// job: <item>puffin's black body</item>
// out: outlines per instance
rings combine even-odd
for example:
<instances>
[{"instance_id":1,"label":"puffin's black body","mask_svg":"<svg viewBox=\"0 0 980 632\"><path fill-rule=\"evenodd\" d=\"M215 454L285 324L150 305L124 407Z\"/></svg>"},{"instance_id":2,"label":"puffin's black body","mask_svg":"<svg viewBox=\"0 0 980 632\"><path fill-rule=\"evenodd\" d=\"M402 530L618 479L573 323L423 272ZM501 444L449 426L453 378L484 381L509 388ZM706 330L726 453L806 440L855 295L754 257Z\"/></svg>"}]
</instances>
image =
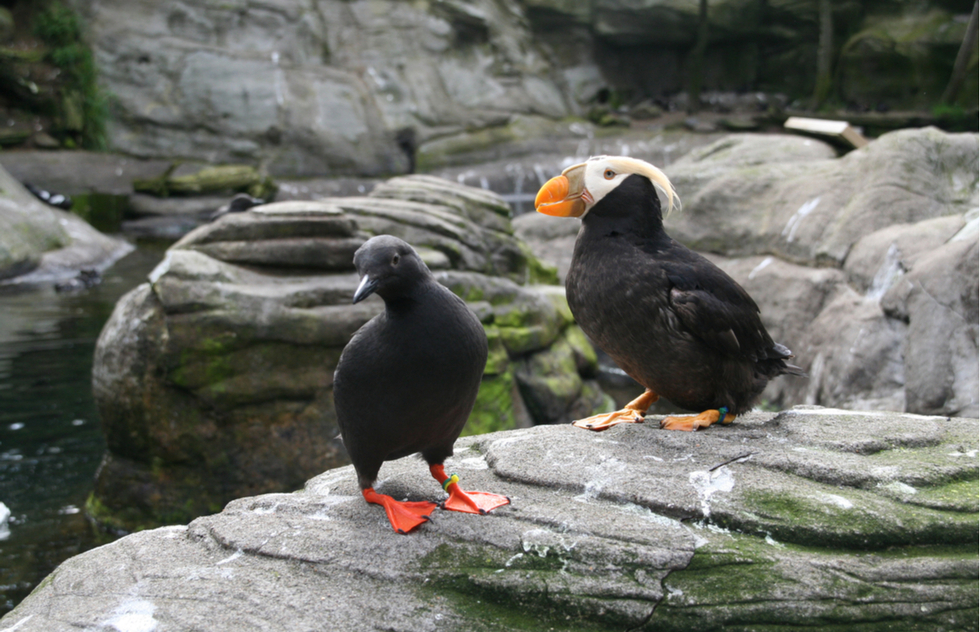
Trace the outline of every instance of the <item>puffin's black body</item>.
<instances>
[{"instance_id":1,"label":"puffin's black body","mask_svg":"<svg viewBox=\"0 0 980 632\"><path fill-rule=\"evenodd\" d=\"M420 452L440 484L449 479L442 472L442 462L453 453L453 445L462 430L475 401L488 355L487 340L481 323L460 298L438 283L409 244L388 235L370 239L355 253L355 265L364 278L353 300L357 302L375 292L385 300L385 309L356 332L342 354L334 376L334 400L341 433L366 498L375 493L372 488L382 463ZM416 525L405 527L392 518L393 527L407 531Z\"/></svg>"},{"instance_id":2,"label":"puffin's black body","mask_svg":"<svg viewBox=\"0 0 980 632\"><path fill-rule=\"evenodd\" d=\"M633 174L595 204L583 218L565 287L571 310L586 334L618 363L623 370L654 394L665 397L682 408L699 411L724 408L735 416L749 410L771 378L783 374L804 375L800 369L785 362L793 354L784 346L774 343L761 322L757 305L735 281L705 258L672 240L664 231L660 204L654 184L645 176Z\"/></svg>"}]
</instances>

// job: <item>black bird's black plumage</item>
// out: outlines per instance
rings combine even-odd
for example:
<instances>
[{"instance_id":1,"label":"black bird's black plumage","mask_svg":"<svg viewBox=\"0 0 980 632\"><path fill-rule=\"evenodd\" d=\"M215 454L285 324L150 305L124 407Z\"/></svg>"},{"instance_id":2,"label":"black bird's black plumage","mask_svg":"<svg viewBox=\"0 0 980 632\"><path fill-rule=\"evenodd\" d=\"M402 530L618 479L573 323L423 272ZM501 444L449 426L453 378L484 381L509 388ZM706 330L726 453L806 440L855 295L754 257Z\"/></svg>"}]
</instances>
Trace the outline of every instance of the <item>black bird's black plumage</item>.
<instances>
[{"instance_id":1,"label":"black bird's black plumage","mask_svg":"<svg viewBox=\"0 0 980 632\"><path fill-rule=\"evenodd\" d=\"M671 239L664 231L660 202L654 184L646 177L634 173L596 203L583 218L565 287L570 308L586 334L632 377L649 390L683 408L698 411L724 408L735 416L749 410L770 380L781 374L803 375L802 370L786 362L793 355L787 348L774 342L761 322L758 306L742 287L710 261Z\"/></svg>"},{"instance_id":2,"label":"black bird's black plumage","mask_svg":"<svg viewBox=\"0 0 980 632\"><path fill-rule=\"evenodd\" d=\"M479 320L459 297L438 283L416 252L405 241L389 236L378 236L365 243L355 254L354 263L363 280L353 298L356 303L375 292L385 301L385 310L358 330L344 349L334 375L334 401L342 437L368 502L384 505L395 529L405 533L415 526L411 519L401 523L395 501L377 494L372 487L383 462L421 452L433 475L450 494L444 508L480 514L507 502L506 498L480 492L464 492L443 472L442 463L453 454L453 444L459 436L475 403L488 353L487 337Z\"/></svg>"},{"instance_id":3,"label":"black bird's black plumage","mask_svg":"<svg viewBox=\"0 0 980 632\"><path fill-rule=\"evenodd\" d=\"M429 464L441 463L453 453L453 445L462 430L475 401L488 354L487 340L481 323L460 298L438 283L410 245L393 237L383 236L371 239L357 251L354 262L359 272L377 285L374 291L385 300L385 310L358 330L344 350L335 373L334 394L336 409L343 440L364 488L372 485L383 462L420 452Z\"/></svg>"}]
</instances>

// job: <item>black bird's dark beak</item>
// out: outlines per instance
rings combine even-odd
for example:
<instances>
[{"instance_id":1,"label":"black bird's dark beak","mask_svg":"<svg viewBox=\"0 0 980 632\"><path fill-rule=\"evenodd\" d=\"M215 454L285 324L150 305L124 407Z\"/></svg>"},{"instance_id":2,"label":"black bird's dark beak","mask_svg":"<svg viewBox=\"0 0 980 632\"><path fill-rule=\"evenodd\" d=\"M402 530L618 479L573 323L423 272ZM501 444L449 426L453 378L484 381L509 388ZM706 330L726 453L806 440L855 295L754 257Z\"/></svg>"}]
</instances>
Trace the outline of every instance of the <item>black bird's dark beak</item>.
<instances>
[{"instance_id":1,"label":"black bird's dark beak","mask_svg":"<svg viewBox=\"0 0 980 632\"><path fill-rule=\"evenodd\" d=\"M376 290L378 283L376 279L372 279L369 275L365 275L361 280L359 285L354 294L352 302L355 304L369 297Z\"/></svg>"}]
</instances>

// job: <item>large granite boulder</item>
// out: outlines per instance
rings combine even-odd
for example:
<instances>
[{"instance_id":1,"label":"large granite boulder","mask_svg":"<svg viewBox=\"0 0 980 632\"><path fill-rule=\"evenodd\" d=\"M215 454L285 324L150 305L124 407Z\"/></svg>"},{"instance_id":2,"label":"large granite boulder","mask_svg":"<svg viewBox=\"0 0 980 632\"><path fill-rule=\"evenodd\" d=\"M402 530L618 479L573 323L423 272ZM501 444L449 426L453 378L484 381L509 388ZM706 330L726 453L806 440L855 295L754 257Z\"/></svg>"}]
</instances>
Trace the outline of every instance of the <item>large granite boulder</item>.
<instances>
[{"instance_id":1,"label":"large granite boulder","mask_svg":"<svg viewBox=\"0 0 980 632\"><path fill-rule=\"evenodd\" d=\"M185 522L242 495L294 489L314 474L348 461L338 437L331 389L334 368L351 334L383 307L379 298L350 304L358 280L352 261L355 249L373 234L393 234L415 245L440 281L466 300L484 324L491 348L485 375L466 433L475 433L570 420L612 406L595 383L596 355L572 319L553 270L542 266L512 231L508 207L496 195L426 176L408 176L381 183L369 196L275 203L228 215L198 228L176 243L145 283L121 299L97 342L92 381L109 447L87 510L105 525L128 531L164 523Z\"/></svg>"},{"instance_id":2,"label":"large granite boulder","mask_svg":"<svg viewBox=\"0 0 980 632\"><path fill-rule=\"evenodd\" d=\"M44 204L29 192L4 169L0 166L0 283L53 283L73 277L83 269L102 270L132 250L132 246L122 241L102 234L76 215Z\"/></svg>"},{"instance_id":3,"label":"large granite boulder","mask_svg":"<svg viewBox=\"0 0 980 632\"><path fill-rule=\"evenodd\" d=\"M331 470L309 481L303 491L238 499L217 514L190 523L135 534L66 561L2 621L3 628L20 632L90 629L143 630L477 630L811 630L815 629L976 630L978 617L977 420L799 407L780 413L751 413L730 426L694 433L662 431L652 416L645 425L618 426L600 435L565 426L543 426L460 439L448 467L458 472L465 487L508 494L513 503L484 517L437 510L432 521L406 537L393 532L380 508L363 502L351 467ZM442 494L419 460L410 457L384 465L380 489L401 499L439 499Z\"/></svg>"},{"instance_id":4,"label":"large granite boulder","mask_svg":"<svg viewBox=\"0 0 980 632\"><path fill-rule=\"evenodd\" d=\"M760 306L763 321L774 338L793 349L810 379L777 378L763 395L763 406L785 406L803 403L860 409L898 410L923 414L978 416L978 204L978 137L974 134L949 134L931 128L888 133L865 147L838 158L830 146L813 139L784 135L733 135L694 150L665 167L683 202L683 210L666 219L667 232L674 238L705 254L744 286ZM516 219L516 230L542 258L567 271L577 223L532 215Z\"/></svg>"}]
</instances>

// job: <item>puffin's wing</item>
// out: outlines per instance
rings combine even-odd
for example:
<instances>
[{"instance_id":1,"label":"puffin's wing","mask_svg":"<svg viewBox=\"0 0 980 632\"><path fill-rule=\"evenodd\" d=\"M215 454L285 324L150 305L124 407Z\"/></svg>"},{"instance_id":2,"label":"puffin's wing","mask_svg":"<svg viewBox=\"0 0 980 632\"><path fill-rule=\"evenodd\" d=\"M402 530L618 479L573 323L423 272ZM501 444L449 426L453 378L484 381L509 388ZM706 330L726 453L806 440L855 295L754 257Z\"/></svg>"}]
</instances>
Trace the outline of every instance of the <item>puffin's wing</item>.
<instances>
[{"instance_id":1,"label":"puffin's wing","mask_svg":"<svg viewBox=\"0 0 980 632\"><path fill-rule=\"evenodd\" d=\"M755 361L777 357L783 357L762 324L758 307L751 297L729 276L705 259L689 262L672 262L665 265L668 279L670 283L669 304L679 321L690 333L726 355L747 357Z\"/></svg>"}]
</instances>

